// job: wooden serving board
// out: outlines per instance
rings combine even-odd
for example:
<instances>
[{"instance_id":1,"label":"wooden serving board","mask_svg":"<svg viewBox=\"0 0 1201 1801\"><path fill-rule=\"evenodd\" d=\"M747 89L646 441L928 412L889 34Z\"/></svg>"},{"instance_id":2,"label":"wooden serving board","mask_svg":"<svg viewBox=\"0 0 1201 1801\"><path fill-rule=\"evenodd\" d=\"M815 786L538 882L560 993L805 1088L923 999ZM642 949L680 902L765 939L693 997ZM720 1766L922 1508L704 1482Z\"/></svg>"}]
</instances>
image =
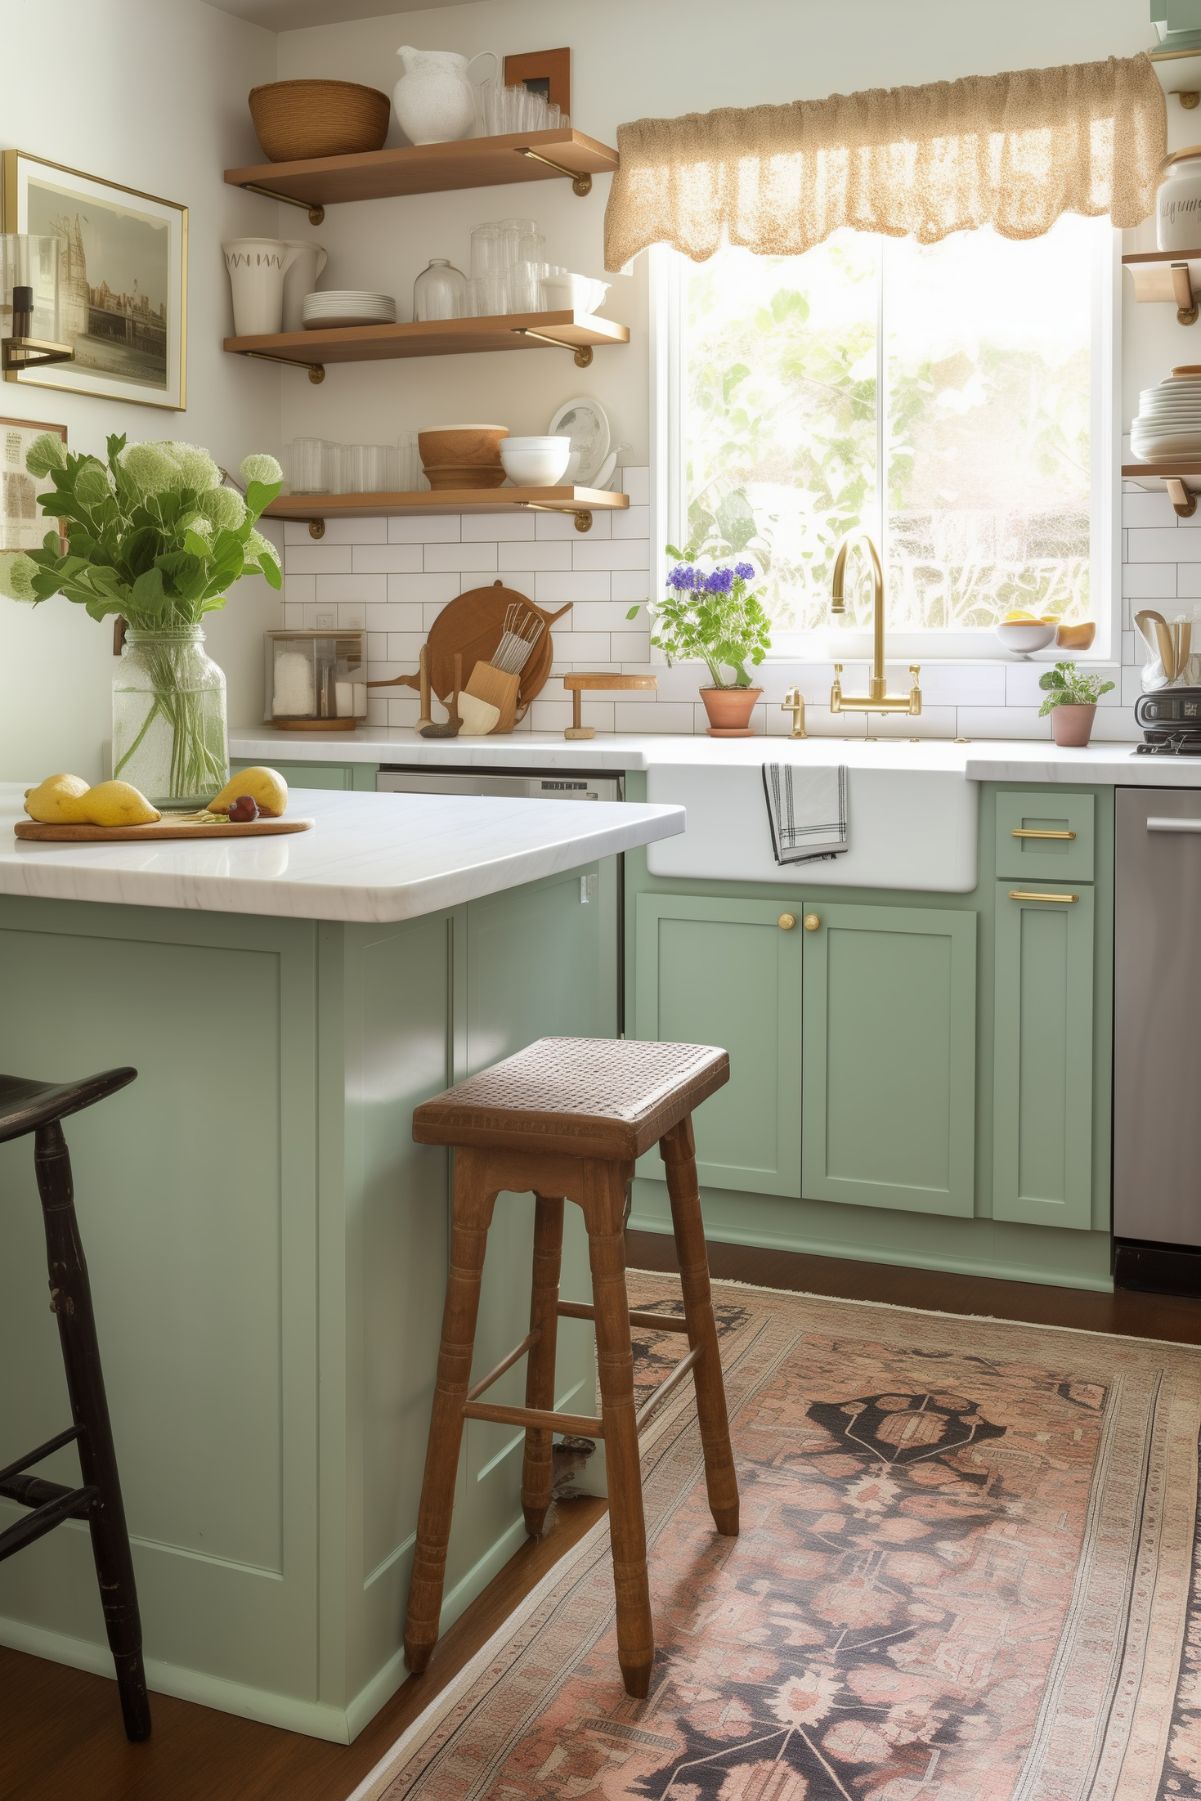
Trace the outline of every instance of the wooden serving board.
<instances>
[{"instance_id":1,"label":"wooden serving board","mask_svg":"<svg viewBox=\"0 0 1201 1801\"><path fill-rule=\"evenodd\" d=\"M160 821L139 826L105 827L82 823L49 824L26 820L17 821L14 830L16 838L23 841L82 843L147 842L248 837L289 834L311 829L315 822L308 818L263 818L241 823L215 819L210 823L196 813L164 814Z\"/></svg>"},{"instance_id":2,"label":"wooden serving board","mask_svg":"<svg viewBox=\"0 0 1201 1801\"><path fill-rule=\"evenodd\" d=\"M553 659L551 624L569 610L569 606L552 612L540 607L523 594L498 581L488 586L466 591L445 606L430 629L427 640L429 678L434 691L444 702L454 689L454 656L461 656L463 670L474 670L477 663L489 664L503 637L505 612L515 602L540 616L547 624L520 674L516 716L519 720L548 679Z\"/></svg>"}]
</instances>

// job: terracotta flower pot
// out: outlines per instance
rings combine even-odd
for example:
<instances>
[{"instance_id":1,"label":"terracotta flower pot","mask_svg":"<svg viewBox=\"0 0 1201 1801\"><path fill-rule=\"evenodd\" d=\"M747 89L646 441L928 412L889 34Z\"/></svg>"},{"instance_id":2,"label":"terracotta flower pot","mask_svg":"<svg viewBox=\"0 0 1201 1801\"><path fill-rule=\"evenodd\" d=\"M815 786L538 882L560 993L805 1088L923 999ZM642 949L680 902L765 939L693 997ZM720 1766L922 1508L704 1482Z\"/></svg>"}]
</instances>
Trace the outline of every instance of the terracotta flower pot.
<instances>
[{"instance_id":1,"label":"terracotta flower pot","mask_svg":"<svg viewBox=\"0 0 1201 1801\"><path fill-rule=\"evenodd\" d=\"M708 734L717 736L750 735L749 723L754 707L762 693L762 689L755 687L701 687L700 692L709 720Z\"/></svg>"},{"instance_id":2,"label":"terracotta flower pot","mask_svg":"<svg viewBox=\"0 0 1201 1801\"><path fill-rule=\"evenodd\" d=\"M1055 707L1051 714L1052 734L1055 745L1066 748L1084 748L1089 744L1097 707L1093 705L1062 705Z\"/></svg>"}]
</instances>

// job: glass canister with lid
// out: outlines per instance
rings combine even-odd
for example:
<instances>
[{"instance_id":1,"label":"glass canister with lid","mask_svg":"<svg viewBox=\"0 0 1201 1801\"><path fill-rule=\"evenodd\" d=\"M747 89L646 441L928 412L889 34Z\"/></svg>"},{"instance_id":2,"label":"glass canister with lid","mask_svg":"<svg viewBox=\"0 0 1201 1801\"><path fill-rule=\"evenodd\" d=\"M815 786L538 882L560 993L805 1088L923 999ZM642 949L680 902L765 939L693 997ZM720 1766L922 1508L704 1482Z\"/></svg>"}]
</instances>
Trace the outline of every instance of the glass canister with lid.
<instances>
[{"instance_id":1,"label":"glass canister with lid","mask_svg":"<svg viewBox=\"0 0 1201 1801\"><path fill-rule=\"evenodd\" d=\"M1168 251L1201 249L1201 144L1173 151L1165 160L1157 197L1156 215L1158 249Z\"/></svg>"},{"instance_id":2,"label":"glass canister with lid","mask_svg":"<svg viewBox=\"0 0 1201 1801\"><path fill-rule=\"evenodd\" d=\"M361 630L279 629L266 633L264 722L278 728L297 730L351 730L367 716L366 634Z\"/></svg>"}]
</instances>

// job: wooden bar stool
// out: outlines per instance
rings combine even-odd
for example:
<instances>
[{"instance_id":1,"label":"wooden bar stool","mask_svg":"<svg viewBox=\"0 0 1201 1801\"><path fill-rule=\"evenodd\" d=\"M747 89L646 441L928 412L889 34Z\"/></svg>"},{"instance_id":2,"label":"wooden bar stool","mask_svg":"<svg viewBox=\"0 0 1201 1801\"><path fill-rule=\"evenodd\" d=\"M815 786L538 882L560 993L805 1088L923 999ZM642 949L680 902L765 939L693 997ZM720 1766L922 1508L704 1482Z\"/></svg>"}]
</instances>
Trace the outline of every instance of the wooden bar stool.
<instances>
[{"instance_id":1,"label":"wooden bar stool","mask_svg":"<svg viewBox=\"0 0 1201 1801\"><path fill-rule=\"evenodd\" d=\"M149 1738L151 1723L141 1649L141 1628L131 1555L100 1362L89 1281L75 1214L70 1160L61 1125L62 1119L107 1097L135 1079L137 1070L120 1067L73 1084L56 1085L0 1075L0 1143L33 1133L35 1169L43 1213L51 1302L57 1320L73 1425L0 1470L0 1495L31 1510L0 1533L0 1562L70 1518L88 1521L105 1624L115 1666L126 1735L135 1742ZM29 1468L74 1441L82 1473L82 1485L73 1488L28 1474Z\"/></svg>"},{"instance_id":2,"label":"wooden bar stool","mask_svg":"<svg viewBox=\"0 0 1201 1801\"><path fill-rule=\"evenodd\" d=\"M544 1039L421 1105L413 1117L417 1142L454 1146L453 1232L445 1309L405 1631L405 1660L413 1673L424 1671L437 1638L463 1418L525 1426L522 1503L530 1535L539 1536L551 1500L553 1430L605 1438L619 1659L626 1690L636 1698L647 1695L654 1651L638 1448L638 1426L690 1370L693 1376L710 1507L719 1533L737 1536L739 1509L696 1174L691 1112L730 1077L727 1053L705 1046L583 1039ZM498 1193L532 1191L536 1198L530 1333L482 1381L469 1385L486 1239ZM686 1318L629 1310L625 1280L624 1219L627 1189L637 1157L657 1142L664 1157ZM561 1316L595 1320L601 1417L555 1413L553 1409L557 1320ZM690 1349L670 1376L635 1413L630 1324L687 1333ZM559 1301L564 1197L581 1206L588 1237L594 1304ZM482 1393L528 1351L525 1407L482 1403Z\"/></svg>"}]
</instances>

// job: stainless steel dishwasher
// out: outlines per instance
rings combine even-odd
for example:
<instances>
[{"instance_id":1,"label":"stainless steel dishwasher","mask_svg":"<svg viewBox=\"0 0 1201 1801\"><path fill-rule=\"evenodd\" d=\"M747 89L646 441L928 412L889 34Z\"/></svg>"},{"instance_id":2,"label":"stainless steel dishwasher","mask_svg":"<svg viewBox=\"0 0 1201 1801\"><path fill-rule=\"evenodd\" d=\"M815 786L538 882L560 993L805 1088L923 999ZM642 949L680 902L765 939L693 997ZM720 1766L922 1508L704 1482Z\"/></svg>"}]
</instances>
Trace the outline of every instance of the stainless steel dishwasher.
<instances>
[{"instance_id":1,"label":"stainless steel dishwasher","mask_svg":"<svg viewBox=\"0 0 1201 1801\"><path fill-rule=\"evenodd\" d=\"M1201 794L1201 790L1119 788L1116 795L1114 1189L1115 1275L1123 1285L1169 1292L1201 1293Z\"/></svg>"},{"instance_id":2,"label":"stainless steel dishwasher","mask_svg":"<svg viewBox=\"0 0 1201 1801\"><path fill-rule=\"evenodd\" d=\"M376 791L545 800L607 801L620 802L625 800L625 779L623 774L600 775L582 772L514 770L506 771L419 766L383 765L377 773ZM603 859L599 866L597 903L609 910L616 923L615 969L616 973L615 1021L619 1035L624 1031L624 859L620 855Z\"/></svg>"}]
</instances>

